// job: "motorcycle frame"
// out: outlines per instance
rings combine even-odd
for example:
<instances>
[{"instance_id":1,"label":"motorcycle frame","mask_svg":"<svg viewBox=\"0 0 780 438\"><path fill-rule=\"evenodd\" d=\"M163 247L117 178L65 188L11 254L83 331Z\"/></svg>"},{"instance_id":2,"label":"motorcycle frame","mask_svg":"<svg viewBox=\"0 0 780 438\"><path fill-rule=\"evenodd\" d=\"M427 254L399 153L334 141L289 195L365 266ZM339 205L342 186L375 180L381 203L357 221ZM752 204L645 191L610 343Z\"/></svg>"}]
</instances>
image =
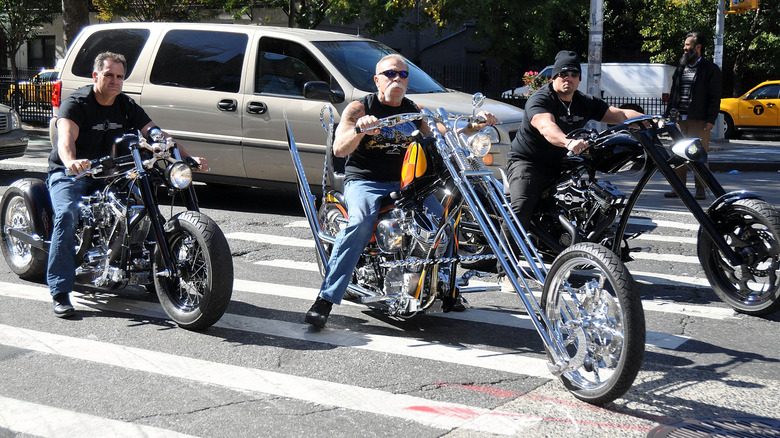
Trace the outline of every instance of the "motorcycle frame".
<instances>
[{"instance_id":1,"label":"motorcycle frame","mask_svg":"<svg viewBox=\"0 0 780 438\"><path fill-rule=\"evenodd\" d=\"M706 164L706 154L701 160L687 161L672 153L666 156L662 153L665 149L656 144L654 137L667 132L675 143L684 138L676 124L667 122L661 126L656 122L657 118L652 116L642 116L627 121L608 130L613 132L628 131L642 146L648 158L642 175L631 193L621 214L620 221L615 234L612 251L619 254L630 216L642 192L656 172L660 171L678 197L699 223L702 229L712 240L716 246L732 265L739 265L745 262L742 257L733 250L718 231L707 212L717 210L721 205L732 202L737 199L758 198L758 196L747 192L738 192L726 193ZM674 171L673 166L688 165L694 173L716 197L716 201L705 211L686 187ZM652 126L638 130L629 128L635 124L649 124Z\"/></svg>"},{"instance_id":2,"label":"motorcycle frame","mask_svg":"<svg viewBox=\"0 0 780 438\"><path fill-rule=\"evenodd\" d=\"M130 155L113 159L106 157L97 161L110 160L112 164L122 164L126 162L133 161L138 173L136 178L145 209L145 214L150 216L151 224L155 234L156 244L160 249L165 269L159 273L164 276L180 276L165 237L165 233L173 231L173 229L166 229L166 223L162 221L162 216L160 208L152 189L149 172L144 166L144 161L140 154L138 140L129 143ZM13 228L7 228L6 232L11 236L47 253L49 252L51 243L50 236L45 240L37 235L29 235ZM44 206L43 210L49 214L53 213L48 192L43 184L40 188L36 187L26 194L37 201L33 204ZM189 185L188 189L182 191L185 205L188 210L199 211L199 206L193 185ZM173 147L173 155L179 161L183 161L178 147ZM47 223L52 223L50 216ZM125 176L117 176L118 179ZM35 218L39 218L36 213Z\"/></svg>"},{"instance_id":3,"label":"motorcycle frame","mask_svg":"<svg viewBox=\"0 0 780 438\"><path fill-rule=\"evenodd\" d=\"M548 329L553 327L533 293L527 279L528 275L520 265L520 259L516 257L509 242L501 237L501 232L491 219L485 207L477 201L476 186L483 188L495 211L499 212L511 239L529 265L532 279L543 285L547 274L547 270L539 254L511 208L503 193L503 187L490 170L473 170L452 129L447 129L445 135L433 128L436 150L441 156L454 184L461 196L459 201L449 203L444 218L457 217L449 213L459 210L464 202L471 208L477 222L517 294L520 298L535 328L551 357L548 367L551 373L557 377L575 369L569 365L563 341L557 331ZM320 260L327 261L324 244L334 244L335 238L324 233L318 220L315 197L311 192L289 122L285 116L288 145L297 176L298 194L315 241L315 249ZM420 113L427 119L429 126L445 124L446 114L441 109L438 115L424 108ZM374 294L350 282L348 289L362 297L371 298Z\"/></svg>"}]
</instances>

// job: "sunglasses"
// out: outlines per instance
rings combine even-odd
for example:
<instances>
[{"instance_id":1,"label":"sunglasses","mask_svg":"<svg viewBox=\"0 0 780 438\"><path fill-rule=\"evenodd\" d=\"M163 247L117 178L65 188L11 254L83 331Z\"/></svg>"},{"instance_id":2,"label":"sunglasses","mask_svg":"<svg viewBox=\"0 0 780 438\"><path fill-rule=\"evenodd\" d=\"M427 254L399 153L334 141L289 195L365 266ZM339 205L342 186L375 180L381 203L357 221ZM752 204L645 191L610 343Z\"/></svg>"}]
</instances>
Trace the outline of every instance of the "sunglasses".
<instances>
[{"instance_id":1,"label":"sunglasses","mask_svg":"<svg viewBox=\"0 0 780 438\"><path fill-rule=\"evenodd\" d=\"M400 76L401 79L405 79L409 77L409 73L408 71L404 71L394 70L390 69L392 70L388 70L378 73L379 74L383 75L390 79L392 79L396 77L396 76Z\"/></svg>"},{"instance_id":2,"label":"sunglasses","mask_svg":"<svg viewBox=\"0 0 780 438\"><path fill-rule=\"evenodd\" d=\"M566 77L574 78L578 78L580 77L580 73L575 71L566 71L568 72L563 72L558 74L557 76L561 78L568 78Z\"/></svg>"}]
</instances>

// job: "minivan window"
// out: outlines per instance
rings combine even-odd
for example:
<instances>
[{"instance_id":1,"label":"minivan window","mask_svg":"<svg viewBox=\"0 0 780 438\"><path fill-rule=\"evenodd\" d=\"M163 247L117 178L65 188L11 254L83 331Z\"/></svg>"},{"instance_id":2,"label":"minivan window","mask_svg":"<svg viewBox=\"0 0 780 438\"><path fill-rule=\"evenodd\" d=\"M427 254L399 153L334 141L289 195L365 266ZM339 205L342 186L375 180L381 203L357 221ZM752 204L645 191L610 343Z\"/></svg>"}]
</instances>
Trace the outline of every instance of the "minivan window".
<instances>
[{"instance_id":1,"label":"minivan window","mask_svg":"<svg viewBox=\"0 0 780 438\"><path fill-rule=\"evenodd\" d=\"M126 79L130 77L141 51L150 35L150 31L146 29L112 29L93 33L83 44L77 54L73 64L72 73L76 76L89 78L92 74L94 61L98 54L109 51L123 55L126 59L127 65Z\"/></svg>"},{"instance_id":2,"label":"minivan window","mask_svg":"<svg viewBox=\"0 0 780 438\"><path fill-rule=\"evenodd\" d=\"M248 39L245 33L187 30L172 30L165 35L157 54L150 75L150 83L158 85L210 90L235 93L239 91L242 70Z\"/></svg>"},{"instance_id":3,"label":"minivan window","mask_svg":"<svg viewBox=\"0 0 780 438\"><path fill-rule=\"evenodd\" d=\"M338 85L331 82L331 76L316 58L306 49L299 44L286 40L270 37L262 37L258 49L255 84L255 94L277 94L289 96L303 96L303 85L310 81L325 81L338 89Z\"/></svg>"},{"instance_id":4,"label":"minivan window","mask_svg":"<svg viewBox=\"0 0 780 438\"><path fill-rule=\"evenodd\" d=\"M373 41L318 41L312 43L319 48L349 82L356 88L366 91L372 91L376 88L373 79L377 62L386 55L397 52L383 44ZM446 92L445 88L438 83L420 68L407 60L409 67L409 73L408 93L435 93Z\"/></svg>"}]
</instances>

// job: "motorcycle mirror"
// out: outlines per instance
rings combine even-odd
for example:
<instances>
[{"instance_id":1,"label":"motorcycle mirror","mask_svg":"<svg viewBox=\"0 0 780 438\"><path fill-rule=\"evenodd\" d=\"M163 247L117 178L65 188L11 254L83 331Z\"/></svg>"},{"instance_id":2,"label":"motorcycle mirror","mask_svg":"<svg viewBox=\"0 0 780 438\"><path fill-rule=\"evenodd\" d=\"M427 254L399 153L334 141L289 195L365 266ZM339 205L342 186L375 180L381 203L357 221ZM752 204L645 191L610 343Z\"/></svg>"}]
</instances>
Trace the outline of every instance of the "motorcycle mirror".
<instances>
[{"instance_id":1,"label":"motorcycle mirror","mask_svg":"<svg viewBox=\"0 0 780 438\"><path fill-rule=\"evenodd\" d=\"M473 110L473 115L477 114L476 113L476 109L481 107L483 104L486 97L484 94L478 92L473 95L472 100Z\"/></svg>"}]
</instances>

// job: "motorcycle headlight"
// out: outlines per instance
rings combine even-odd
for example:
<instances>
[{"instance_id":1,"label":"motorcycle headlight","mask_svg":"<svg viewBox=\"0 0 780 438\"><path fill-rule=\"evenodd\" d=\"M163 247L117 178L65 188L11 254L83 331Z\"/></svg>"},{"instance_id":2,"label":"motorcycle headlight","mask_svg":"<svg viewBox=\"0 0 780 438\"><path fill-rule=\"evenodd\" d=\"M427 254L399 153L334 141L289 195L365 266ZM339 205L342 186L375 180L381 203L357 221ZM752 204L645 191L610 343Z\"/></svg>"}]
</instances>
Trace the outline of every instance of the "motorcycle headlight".
<instances>
[{"instance_id":1,"label":"motorcycle headlight","mask_svg":"<svg viewBox=\"0 0 780 438\"><path fill-rule=\"evenodd\" d=\"M176 162L169 165L166 170L166 177L171 186L180 190L185 189L192 183L192 171L190 167L183 162Z\"/></svg>"},{"instance_id":2,"label":"motorcycle headlight","mask_svg":"<svg viewBox=\"0 0 780 438\"><path fill-rule=\"evenodd\" d=\"M468 146L471 153L473 155L480 158L485 156L489 153L492 143L498 142L498 134L494 127L487 127L468 138Z\"/></svg>"},{"instance_id":3,"label":"motorcycle headlight","mask_svg":"<svg viewBox=\"0 0 780 438\"><path fill-rule=\"evenodd\" d=\"M688 138L676 142L672 147L672 152L677 155L690 161L706 162L707 156L707 152L704 148L699 138Z\"/></svg>"}]
</instances>

